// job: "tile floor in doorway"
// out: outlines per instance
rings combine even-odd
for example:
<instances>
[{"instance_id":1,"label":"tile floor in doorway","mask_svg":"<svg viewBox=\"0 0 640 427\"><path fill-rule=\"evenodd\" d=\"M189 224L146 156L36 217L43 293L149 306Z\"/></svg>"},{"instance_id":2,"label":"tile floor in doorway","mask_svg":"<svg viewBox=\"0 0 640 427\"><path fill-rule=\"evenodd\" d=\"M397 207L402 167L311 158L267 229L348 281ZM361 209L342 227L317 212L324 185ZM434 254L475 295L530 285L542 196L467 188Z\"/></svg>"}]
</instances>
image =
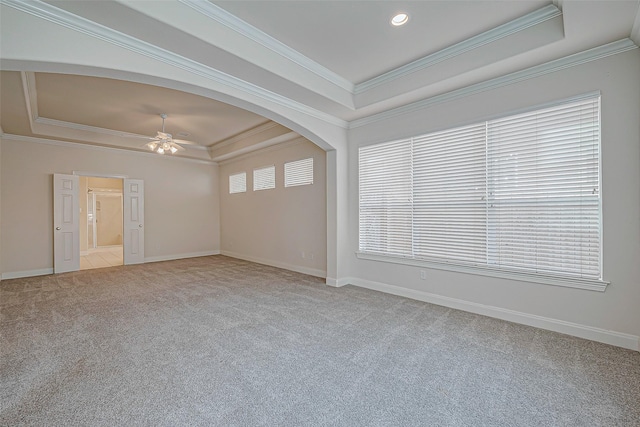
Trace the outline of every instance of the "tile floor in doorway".
<instances>
[{"instance_id":1,"label":"tile floor in doorway","mask_svg":"<svg viewBox=\"0 0 640 427\"><path fill-rule=\"evenodd\" d=\"M122 246L111 246L101 248L89 249L87 254L80 257L80 269L83 270L96 268L100 268L123 265L123 250Z\"/></svg>"}]
</instances>

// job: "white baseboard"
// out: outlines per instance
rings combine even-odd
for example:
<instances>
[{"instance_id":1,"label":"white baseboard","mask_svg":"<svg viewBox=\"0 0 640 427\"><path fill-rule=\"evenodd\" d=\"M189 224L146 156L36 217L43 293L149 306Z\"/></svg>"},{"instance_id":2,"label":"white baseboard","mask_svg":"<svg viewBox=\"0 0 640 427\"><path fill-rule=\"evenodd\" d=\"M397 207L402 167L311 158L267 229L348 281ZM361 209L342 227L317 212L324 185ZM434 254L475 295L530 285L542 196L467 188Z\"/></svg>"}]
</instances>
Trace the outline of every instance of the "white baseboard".
<instances>
[{"instance_id":1,"label":"white baseboard","mask_svg":"<svg viewBox=\"0 0 640 427\"><path fill-rule=\"evenodd\" d=\"M334 287L341 287L350 284L352 284L352 279L350 278L343 278L339 279L327 277L326 280L326 285Z\"/></svg>"},{"instance_id":2,"label":"white baseboard","mask_svg":"<svg viewBox=\"0 0 640 427\"><path fill-rule=\"evenodd\" d=\"M271 266L310 275L315 277L326 278L326 271L307 267L290 264L272 260L250 256L230 251L222 250L221 253L223 255L248 261Z\"/></svg>"},{"instance_id":3,"label":"white baseboard","mask_svg":"<svg viewBox=\"0 0 640 427\"><path fill-rule=\"evenodd\" d=\"M212 251L207 251L187 253L152 257L145 257L145 263L165 261L175 260L188 258L208 256L215 255L220 255L220 250L214 250Z\"/></svg>"},{"instance_id":4,"label":"white baseboard","mask_svg":"<svg viewBox=\"0 0 640 427\"><path fill-rule=\"evenodd\" d=\"M53 274L54 272L53 268L47 268L43 269L31 270L26 271L10 272L2 273L1 278L2 280L29 277L47 275Z\"/></svg>"},{"instance_id":5,"label":"white baseboard","mask_svg":"<svg viewBox=\"0 0 640 427\"><path fill-rule=\"evenodd\" d=\"M400 296L448 307L487 316L569 335L633 350L640 351L640 337L633 335L574 323L530 314L502 308L467 301L383 283L355 278L346 278L341 280L353 285Z\"/></svg>"}]
</instances>

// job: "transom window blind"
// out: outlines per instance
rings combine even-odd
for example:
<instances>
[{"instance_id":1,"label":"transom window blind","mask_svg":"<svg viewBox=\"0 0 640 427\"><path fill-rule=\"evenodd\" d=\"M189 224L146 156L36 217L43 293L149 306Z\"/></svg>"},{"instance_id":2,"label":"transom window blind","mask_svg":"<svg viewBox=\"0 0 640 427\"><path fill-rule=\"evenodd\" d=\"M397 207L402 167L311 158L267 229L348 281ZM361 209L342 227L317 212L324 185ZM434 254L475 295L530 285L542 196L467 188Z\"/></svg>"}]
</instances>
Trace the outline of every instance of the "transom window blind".
<instances>
[{"instance_id":1,"label":"transom window blind","mask_svg":"<svg viewBox=\"0 0 640 427\"><path fill-rule=\"evenodd\" d=\"M275 167L273 165L253 170L253 190L256 191L275 188Z\"/></svg>"},{"instance_id":2,"label":"transom window blind","mask_svg":"<svg viewBox=\"0 0 640 427\"><path fill-rule=\"evenodd\" d=\"M313 157L296 161L288 162L284 164L284 186L288 187L313 184Z\"/></svg>"},{"instance_id":3,"label":"transom window blind","mask_svg":"<svg viewBox=\"0 0 640 427\"><path fill-rule=\"evenodd\" d=\"M246 192L246 175L245 171L240 173L234 174L229 176L229 192L230 194Z\"/></svg>"},{"instance_id":4,"label":"transom window blind","mask_svg":"<svg viewBox=\"0 0 640 427\"><path fill-rule=\"evenodd\" d=\"M359 151L360 195L360 252L555 276L601 279L600 118L600 100L597 95L543 109L394 142L361 147Z\"/></svg>"}]
</instances>

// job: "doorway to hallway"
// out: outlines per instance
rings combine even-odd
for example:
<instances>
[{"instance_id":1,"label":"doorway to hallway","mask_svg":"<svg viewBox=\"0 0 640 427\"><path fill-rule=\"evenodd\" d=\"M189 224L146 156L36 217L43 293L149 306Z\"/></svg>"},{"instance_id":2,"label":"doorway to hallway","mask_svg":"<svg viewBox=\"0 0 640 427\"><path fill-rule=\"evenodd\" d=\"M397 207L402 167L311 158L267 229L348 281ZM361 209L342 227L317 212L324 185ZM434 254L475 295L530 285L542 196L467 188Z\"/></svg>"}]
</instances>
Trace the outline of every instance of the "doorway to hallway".
<instances>
[{"instance_id":1,"label":"doorway to hallway","mask_svg":"<svg viewBox=\"0 0 640 427\"><path fill-rule=\"evenodd\" d=\"M81 176L79 182L80 198L79 202L80 208L80 270L99 268L123 265L123 179L86 176Z\"/></svg>"}]
</instances>

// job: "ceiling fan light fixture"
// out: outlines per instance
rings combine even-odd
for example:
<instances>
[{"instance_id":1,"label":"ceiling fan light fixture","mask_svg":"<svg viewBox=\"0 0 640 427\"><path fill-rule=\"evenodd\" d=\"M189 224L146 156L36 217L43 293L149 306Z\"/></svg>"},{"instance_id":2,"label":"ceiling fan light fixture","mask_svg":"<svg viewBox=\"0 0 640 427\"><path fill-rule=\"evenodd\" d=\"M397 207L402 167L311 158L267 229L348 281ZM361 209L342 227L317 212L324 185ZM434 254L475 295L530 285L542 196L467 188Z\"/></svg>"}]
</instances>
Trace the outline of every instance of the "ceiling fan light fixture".
<instances>
[{"instance_id":1,"label":"ceiling fan light fixture","mask_svg":"<svg viewBox=\"0 0 640 427\"><path fill-rule=\"evenodd\" d=\"M174 140L171 134L165 132L165 120L167 116L166 112L159 115L162 119L162 131L158 131L156 136L149 142L143 145L151 151L160 154L174 154L185 149L180 144L190 144L195 145L196 143L184 140ZM187 132L183 134L189 135Z\"/></svg>"},{"instance_id":2,"label":"ceiling fan light fixture","mask_svg":"<svg viewBox=\"0 0 640 427\"><path fill-rule=\"evenodd\" d=\"M391 18L391 25L396 26L401 26L407 23L410 16L406 13L402 12L397 14Z\"/></svg>"}]
</instances>

